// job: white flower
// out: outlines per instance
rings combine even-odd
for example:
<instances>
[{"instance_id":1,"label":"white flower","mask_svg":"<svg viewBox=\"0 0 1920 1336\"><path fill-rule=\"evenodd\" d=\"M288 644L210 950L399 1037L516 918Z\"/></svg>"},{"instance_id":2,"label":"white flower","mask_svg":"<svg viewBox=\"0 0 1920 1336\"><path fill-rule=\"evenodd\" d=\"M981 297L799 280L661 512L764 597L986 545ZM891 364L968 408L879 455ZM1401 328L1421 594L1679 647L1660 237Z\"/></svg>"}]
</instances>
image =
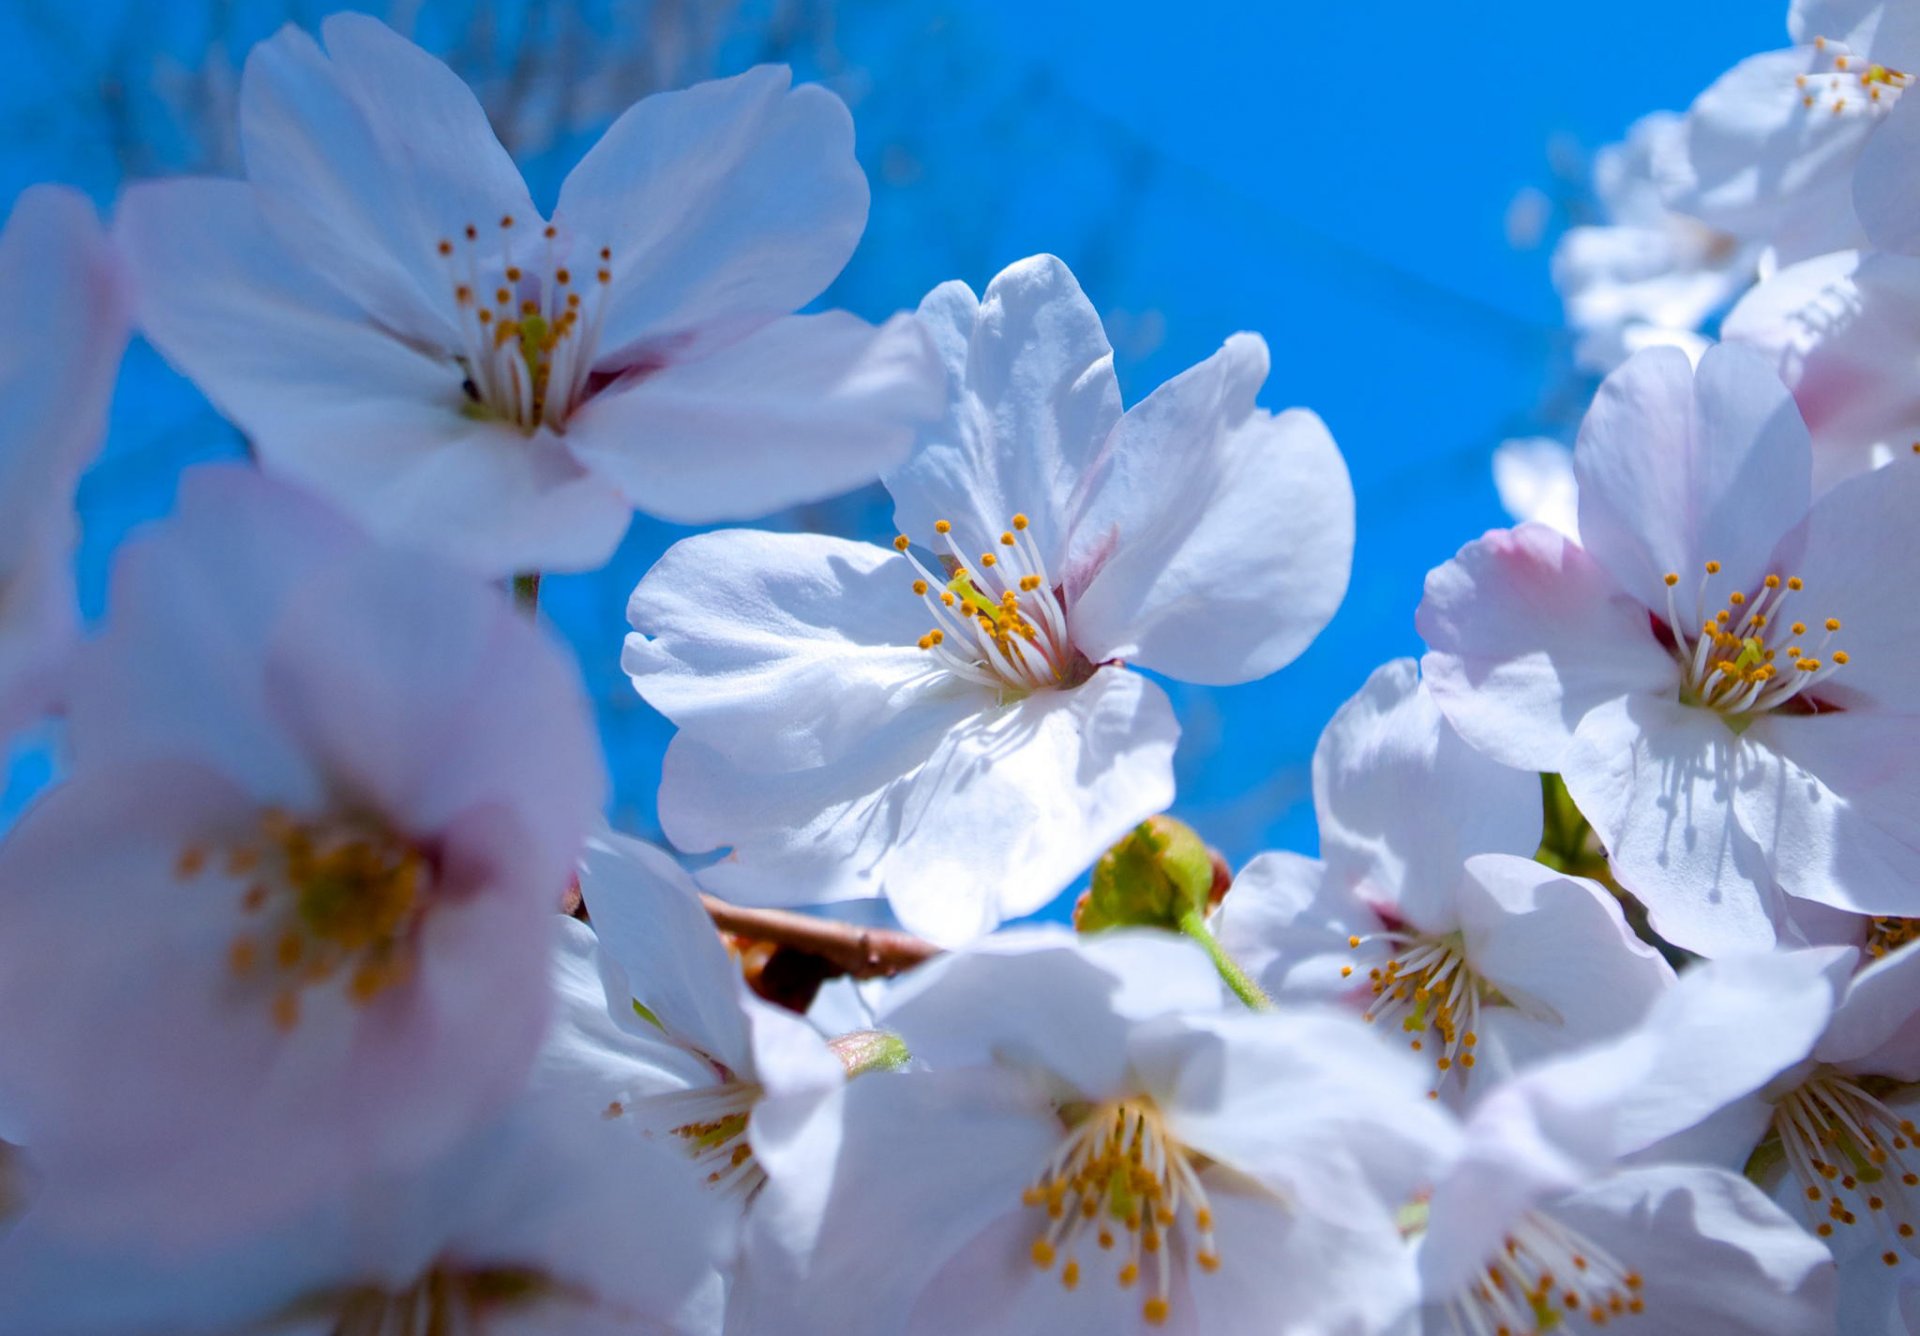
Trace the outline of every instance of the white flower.
<instances>
[{"instance_id":1,"label":"white flower","mask_svg":"<svg viewBox=\"0 0 1920 1336\"><path fill-rule=\"evenodd\" d=\"M747 1259L780 1305L780 1329L801 1333L861 1330L914 1333L1189 1332L1356 1333L1378 1331L1412 1300L1412 1277L1394 1225L1394 1207L1452 1145L1448 1124L1419 1097L1417 1072L1348 1018L1325 1012L1222 1012L1220 982L1198 948L1171 937L1116 932L1081 944L1061 933L1014 933L919 968L898 985L881 1018L914 1052L914 1070L855 1079L798 1118L764 1122L758 1151L770 1177L749 1224Z\"/></svg>"},{"instance_id":2,"label":"white flower","mask_svg":"<svg viewBox=\"0 0 1920 1336\"><path fill-rule=\"evenodd\" d=\"M1685 348L1695 360L1708 342L1697 331L1753 281L1758 248L1668 208L1664 196L1685 173L1686 124L1682 118L1662 112L1645 116L1632 127L1625 142L1600 150L1594 166L1594 189L1606 221L1568 229L1553 252L1553 278L1565 304L1568 326L1581 336L1575 355L1583 367L1608 372L1639 348L1667 342Z\"/></svg>"},{"instance_id":3,"label":"white flower","mask_svg":"<svg viewBox=\"0 0 1920 1336\"><path fill-rule=\"evenodd\" d=\"M57 671L79 630L71 566L76 538L73 495L81 473L97 453L105 433L108 405L128 329L124 283L91 204L62 186L36 186L21 194L0 238L0 288L7 296L0 314L0 396L9 407L0 427L0 741L53 697Z\"/></svg>"},{"instance_id":4,"label":"white flower","mask_svg":"<svg viewBox=\"0 0 1920 1336\"><path fill-rule=\"evenodd\" d=\"M1509 765L1559 774L1608 851L1620 881L1645 903L1665 939L1703 954L1771 943L1786 913L1775 891L1858 913L1913 913L1920 865L1920 722L1906 665L1920 645L1907 603L1920 569L1912 517L1920 507L1920 460L1854 479L1812 500L1809 435L1786 391L1758 353L1725 345L1708 351L1696 373L1670 349L1641 353L1603 384L1576 444L1580 544L1536 524L1487 534L1429 576L1417 623L1430 648L1423 677L1449 721L1474 747Z\"/></svg>"},{"instance_id":5,"label":"white flower","mask_svg":"<svg viewBox=\"0 0 1920 1336\"><path fill-rule=\"evenodd\" d=\"M1129 827L1169 804L1175 725L1165 694L1124 663L1207 684L1251 680L1290 662L1328 620L1345 590L1352 543L1352 493L1339 453L1317 417L1297 409L1273 417L1253 405L1269 364L1263 342L1243 334L1124 414L1098 315L1062 263L1042 255L1003 271L980 299L957 282L935 290L920 310L950 368L949 417L888 480L902 534L892 550L827 538L728 531L679 543L634 591L625 664L641 694L681 728L666 759L660 815L668 837L685 850L733 849L702 878L715 891L760 904L886 896L906 927L943 943L961 942L1047 902Z\"/></svg>"},{"instance_id":6,"label":"white flower","mask_svg":"<svg viewBox=\"0 0 1920 1336\"><path fill-rule=\"evenodd\" d=\"M215 1336L257 1332L288 1336L374 1336L413 1332L471 1336L604 1336L710 1330L701 1290L729 1242L723 1211L677 1154L550 1094L524 1097L440 1156L413 1171L339 1185L314 1207L288 1222L224 1243L183 1242L164 1231L107 1245L64 1236L36 1211L0 1243L0 1329L46 1336L123 1336L130 1332Z\"/></svg>"},{"instance_id":7,"label":"white flower","mask_svg":"<svg viewBox=\"0 0 1920 1336\"><path fill-rule=\"evenodd\" d=\"M938 369L921 333L904 317L877 330L842 312L793 317L847 262L864 224L868 198L845 105L821 87L793 88L779 66L645 99L621 116L567 178L551 220L542 219L473 96L443 65L368 17L339 13L322 24L327 50L291 27L253 50L241 81L240 127L247 181L179 180L133 186L123 198L117 230L136 271L141 328L249 436L264 467L319 490L380 532L436 547L487 573L596 567L610 554L635 507L684 523L746 517L862 484L905 453L914 423L938 412Z\"/></svg>"},{"instance_id":8,"label":"white flower","mask_svg":"<svg viewBox=\"0 0 1920 1336\"><path fill-rule=\"evenodd\" d=\"M415 554L380 550L312 499L250 471L215 467L186 479L175 519L125 550L116 574L106 631L78 657L68 687L73 776L34 807L0 847L0 1101L17 1110L37 1160L79 1228L186 1238L242 1229L295 1210L354 1176L418 1165L516 1094L532 1062L549 1014L547 926L605 786L584 701L572 668L494 589Z\"/></svg>"},{"instance_id":9,"label":"white flower","mask_svg":"<svg viewBox=\"0 0 1920 1336\"><path fill-rule=\"evenodd\" d=\"M1859 244L1863 229L1853 207L1853 173L1863 151L1892 113L1920 65L1920 24L1907 0L1864 4L1857 0L1802 0L1793 5L1788 25L1796 47L1757 54L1739 63L1699 96L1687 114L1687 171L1667 193L1670 206L1726 232L1770 246L1782 264Z\"/></svg>"},{"instance_id":10,"label":"white flower","mask_svg":"<svg viewBox=\"0 0 1920 1336\"><path fill-rule=\"evenodd\" d=\"M1322 859L1279 853L1262 854L1239 875L1218 913L1217 933L1224 947L1276 997L1345 997L1394 1044L1405 1044L1431 1066L1434 1089L1453 1099L1540 1058L1631 1029L1671 981L1671 972L1655 950L1635 938L1612 895L1594 882L1558 873L1531 859L1542 838L1538 776L1504 767L1471 750L1443 720L1408 659L1383 665L1329 723L1314 754L1313 783Z\"/></svg>"},{"instance_id":11,"label":"white flower","mask_svg":"<svg viewBox=\"0 0 1920 1336\"><path fill-rule=\"evenodd\" d=\"M1425 1300L1420 1328L1427 1336L1597 1330L1619 1318L1629 1330L1655 1336L1687 1336L1700 1332L1810 1336L1834 1330L1835 1272L1825 1250L1751 1184L1724 1168L1682 1163L1619 1164L1647 1132L1636 1105L1668 1080L1687 1077L1678 1050L1663 1045L1662 1028L1686 1029L1705 1010L1721 1043L1738 1042L1731 1020L1764 1023L1768 1010L1736 979L1723 998L1717 970L1709 970L1666 995L1643 1033L1535 1068L1492 1092L1468 1119L1460 1155L1410 1215L1418 1230L1419 1269ZM1772 973L1789 991L1773 999L1789 1033L1821 1002L1816 995L1790 991L1805 974L1786 967Z\"/></svg>"}]
</instances>

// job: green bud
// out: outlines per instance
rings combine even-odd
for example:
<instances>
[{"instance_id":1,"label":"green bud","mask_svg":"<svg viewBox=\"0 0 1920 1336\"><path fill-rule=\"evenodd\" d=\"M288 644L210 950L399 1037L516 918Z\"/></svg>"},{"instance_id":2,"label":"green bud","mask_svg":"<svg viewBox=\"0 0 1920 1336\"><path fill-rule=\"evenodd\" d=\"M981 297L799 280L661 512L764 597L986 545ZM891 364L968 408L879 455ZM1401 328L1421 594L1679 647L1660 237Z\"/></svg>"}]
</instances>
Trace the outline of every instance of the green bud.
<instances>
[{"instance_id":1,"label":"green bud","mask_svg":"<svg viewBox=\"0 0 1920 1336\"><path fill-rule=\"evenodd\" d=\"M847 1076L851 1078L878 1071L894 1071L905 1067L910 1060L910 1051L902 1039L888 1031L862 1030L843 1034L829 1041L829 1046L841 1062Z\"/></svg>"},{"instance_id":2,"label":"green bud","mask_svg":"<svg viewBox=\"0 0 1920 1336\"><path fill-rule=\"evenodd\" d=\"M1090 889L1075 909L1075 926L1083 934L1130 926L1179 930L1182 917L1193 912L1206 913L1214 880L1212 852L1190 827L1167 816L1158 816L1143 822L1101 857L1094 870Z\"/></svg>"}]
</instances>

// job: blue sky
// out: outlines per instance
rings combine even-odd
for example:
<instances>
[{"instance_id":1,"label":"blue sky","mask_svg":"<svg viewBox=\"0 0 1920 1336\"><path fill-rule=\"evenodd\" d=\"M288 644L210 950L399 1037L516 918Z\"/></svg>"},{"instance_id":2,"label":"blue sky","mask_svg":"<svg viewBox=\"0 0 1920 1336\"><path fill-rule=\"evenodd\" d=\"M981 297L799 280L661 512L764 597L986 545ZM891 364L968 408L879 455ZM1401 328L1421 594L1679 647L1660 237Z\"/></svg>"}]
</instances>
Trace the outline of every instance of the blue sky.
<instances>
[{"instance_id":1,"label":"blue sky","mask_svg":"<svg viewBox=\"0 0 1920 1336\"><path fill-rule=\"evenodd\" d=\"M1404 0L1343 4L1186 0L1181 5L840 0L829 35L802 54L802 74L828 79L852 103L876 199L866 244L827 300L878 318L952 276L981 287L1001 264L1042 249L1067 259L1109 321L1129 402L1243 328L1264 333L1274 353L1266 406L1315 408L1343 446L1356 486L1361 526L1352 593L1334 624L1304 659L1266 682L1227 690L1174 689L1185 727L1177 810L1239 863L1263 847L1314 848L1305 766L1324 720L1380 661L1419 650L1411 619L1425 571L1501 518L1488 475L1488 454L1501 437L1556 423L1541 402L1564 366L1565 343L1543 249L1515 251L1504 229L1509 202L1524 185L1559 195L1549 145L1600 147L1649 109L1679 107L1735 59L1784 41L1784 4L1657 5L1648 0L1441 6ZM165 86L169 67L199 59L198 4L148 4L139 30L102 16L96 38L114 57L114 82L71 56L51 67L25 0L11 0L0 27L17 76L0 96L0 192L48 177L74 181L107 202L118 170L100 96ZM114 548L130 526L165 512L179 468L237 447L193 392L139 347L129 361L106 454L81 489L87 606L97 610ZM642 520L606 572L549 581L548 612L577 650L600 711L617 787L616 825L653 835L652 794L668 729L633 696L617 666L626 594L654 556L684 531ZM884 498L870 494L769 522L887 537ZM739 68L767 45L749 3L742 30L721 48L717 73ZM529 165L536 187L551 188L580 144L576 138ZM46 769L40 756L17 760L12 806ZM264 31L276 6L250 3L239 10ZM431 42L441 6L426 0L421 36Z\"/></svg>"}]
</instances>

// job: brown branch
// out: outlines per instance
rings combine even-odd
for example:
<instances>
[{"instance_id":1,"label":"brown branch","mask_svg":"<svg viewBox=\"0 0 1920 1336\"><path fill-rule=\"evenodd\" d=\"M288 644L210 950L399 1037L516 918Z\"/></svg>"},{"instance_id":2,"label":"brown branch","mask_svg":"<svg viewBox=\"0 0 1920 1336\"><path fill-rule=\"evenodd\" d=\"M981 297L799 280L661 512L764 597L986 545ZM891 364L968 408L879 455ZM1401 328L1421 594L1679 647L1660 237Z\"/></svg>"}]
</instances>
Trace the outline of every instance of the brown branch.
<instances>
[{"instance_id":1,"label":"brown branch","mask_svg":"<svg viewBox=\"0 0 1920 1336\"><path fill-rule=\"evenodd\" d=\"M860 926L783 910L744 908L703 893L702 902L717 927L730 935L814 956L829 962L837 971L861 979L895 975L940 953L938 946L905 932Z\"/></svg>"}]
</instances>

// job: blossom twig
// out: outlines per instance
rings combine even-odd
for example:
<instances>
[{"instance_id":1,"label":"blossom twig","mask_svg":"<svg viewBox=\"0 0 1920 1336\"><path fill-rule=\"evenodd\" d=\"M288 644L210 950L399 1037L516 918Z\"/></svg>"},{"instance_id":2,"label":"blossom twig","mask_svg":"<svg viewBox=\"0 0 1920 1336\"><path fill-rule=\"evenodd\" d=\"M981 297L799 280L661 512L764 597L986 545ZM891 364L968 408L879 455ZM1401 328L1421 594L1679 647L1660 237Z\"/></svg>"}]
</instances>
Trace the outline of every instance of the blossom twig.
<instances>
[{"instance_id":1,"label":"blossom twig","mask_svg":"<svg viewBox=\"0 0 1920 1336\"><path fill-rule=\"evenodd\" d=\"M895 975L938 954L940 949L930 942L902 931L867 927L781 910L740 907L703 893L702 902L717 927L731 935L786 948L822 958L847 975L863 979Z\"/></svg>"}]
</instances>

